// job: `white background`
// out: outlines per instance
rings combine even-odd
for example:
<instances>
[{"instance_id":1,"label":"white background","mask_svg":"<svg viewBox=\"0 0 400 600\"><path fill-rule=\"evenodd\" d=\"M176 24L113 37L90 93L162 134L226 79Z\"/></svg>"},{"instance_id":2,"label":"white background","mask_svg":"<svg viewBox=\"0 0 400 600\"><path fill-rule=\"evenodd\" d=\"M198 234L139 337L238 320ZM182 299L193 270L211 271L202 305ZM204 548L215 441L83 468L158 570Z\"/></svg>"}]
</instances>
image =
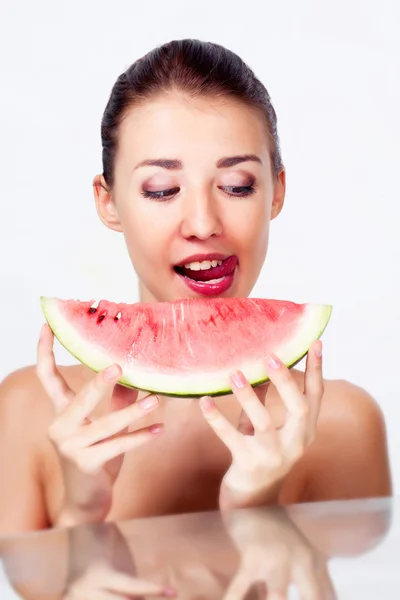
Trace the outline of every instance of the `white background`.
<instances>
[{"instance_id":1,"label":"white background","mask_svg":"<svg viewBox=\"0 0 400 600\"><path fill-rule=\"evenodd\" d=\"M400 415L397 371L399 359L399 205L400 9L397 1L297 2L173 1L140 2L126 1L13 2L2 0L0 7L0 176L1 212L0 259L1 263L0 379L12 370L35 361L36 342L42 320L39 295L136 301L137 283L121 235L108 231L97 218L92 197L92 177L101 170L100 120L114 80L129 64L155 46L175 38L192 37L219 42L239 53L254 69L270 91L277 115L288 185L286 205L280 217L273 222L267 263L253 295L334 304L333 318L325 335L325 377L348 379L368 389L379 402L386 414L396 491L400 489L400 448L396 443ZM61 362L73 362L67 353L59 352Z\"/></svg>"},{"instance_id":2,"label":"white background","mask_svg":"<svg viewBox=\"0 0 400 600\"><path fill-rule=\"evenodd\" d=\"M156 45L177 38L192 37L219 42L241 54L269 89L278 115L283 158L287 169L288 189L285 210L273 224L267 262L254 295L334 304L332 320L325 335L325 377L348 379L368 389L382 407L386 418L396 494L400 489L400 398L397 372L400 355L399 213L400 65L400 5L396 0L286 1L154 1L0 1L0 192L1 196L0 249L1 320L0 325L0 380L12 370L34 362L37 337L43 319L39 307L39 295L136 301L136 280L121 236L105 229L95 214L91 185L93 176L101 170L100 120L114 80L129 64ZM58 351L60 362L72 362L66 352Z\"/></svg>"}]
</instances>

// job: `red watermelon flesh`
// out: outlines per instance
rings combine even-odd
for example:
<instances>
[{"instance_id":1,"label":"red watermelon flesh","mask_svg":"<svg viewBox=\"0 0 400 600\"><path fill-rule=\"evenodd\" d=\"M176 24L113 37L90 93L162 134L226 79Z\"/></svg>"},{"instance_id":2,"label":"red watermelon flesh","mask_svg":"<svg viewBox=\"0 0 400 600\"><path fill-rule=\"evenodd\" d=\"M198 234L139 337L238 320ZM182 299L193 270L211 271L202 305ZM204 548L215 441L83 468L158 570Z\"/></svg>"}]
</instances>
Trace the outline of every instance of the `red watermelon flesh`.
<instances>
[{"instance_id":1,"label":"red watermelon flesh","mask_svg":"<svg viewBox=\"0 0 400 600\"><path fill-rule=\"evenodd\" d=\"M251 384L255 385L268 379L263 360L270 351L276 353L287 366L292 366L306 354L313 341L322 334L330 318L332 306L320 304L299 304L281 300L230 298L200 298L161 303L116 304L102 299L99 303L51 298L41 298L45 317L58 340L76 358L97 372L115 362L121 366L123 373L120 383L141 389L174 396L196 396L230 393L229 375L236 369L241 369Z\"/></svg>"}]
</instances>

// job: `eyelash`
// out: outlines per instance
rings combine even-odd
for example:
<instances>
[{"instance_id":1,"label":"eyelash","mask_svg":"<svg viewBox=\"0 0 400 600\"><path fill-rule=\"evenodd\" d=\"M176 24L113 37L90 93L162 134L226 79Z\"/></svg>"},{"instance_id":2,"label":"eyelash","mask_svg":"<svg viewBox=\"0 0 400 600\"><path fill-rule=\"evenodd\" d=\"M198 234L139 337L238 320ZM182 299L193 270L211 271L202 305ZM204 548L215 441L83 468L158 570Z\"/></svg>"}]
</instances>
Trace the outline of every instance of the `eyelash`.
<instances>
[{"instance_id":1,"label":"eyelash","mask_svg":"<svg viewBox=\"0 0 400 600\"><path fill-rule=\"evenodd\" d=\"M248 197L255 193L256 189L252 183L251 185L247 186L222 186L218 188L226 193L229 197L240 198ZM152 192L153 191L144 190L141 192L144 197L149 198L153 200L167 200L169 199L180 191L179 187L174 188ZM241 192L237 194L237 190L241 190ZM236 189L236 193L232 192Z\"/></svg>"}]
</instances>

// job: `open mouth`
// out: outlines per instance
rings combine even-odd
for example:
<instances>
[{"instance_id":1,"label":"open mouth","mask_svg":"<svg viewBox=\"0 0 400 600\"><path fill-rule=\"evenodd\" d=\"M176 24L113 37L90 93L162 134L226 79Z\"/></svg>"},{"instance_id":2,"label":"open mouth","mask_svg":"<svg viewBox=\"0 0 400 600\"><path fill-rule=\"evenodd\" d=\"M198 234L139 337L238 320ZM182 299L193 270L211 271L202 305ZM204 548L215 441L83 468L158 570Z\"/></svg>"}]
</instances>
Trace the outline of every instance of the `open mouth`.
<instances>
[{"instance_id":1,"label":"open mouth","mask_svg":"<svg viewBox=\"0 0 400 600\"><path fill-rule=\"evenodd\" d=\"M194 261L175 266L174 270L190 288L198 293L208 295L217 295L229 289L233 283L234 275L238 262L238 258L233 255L223 259L212 258L205 260Z\"/></svg>"}]
</instances>

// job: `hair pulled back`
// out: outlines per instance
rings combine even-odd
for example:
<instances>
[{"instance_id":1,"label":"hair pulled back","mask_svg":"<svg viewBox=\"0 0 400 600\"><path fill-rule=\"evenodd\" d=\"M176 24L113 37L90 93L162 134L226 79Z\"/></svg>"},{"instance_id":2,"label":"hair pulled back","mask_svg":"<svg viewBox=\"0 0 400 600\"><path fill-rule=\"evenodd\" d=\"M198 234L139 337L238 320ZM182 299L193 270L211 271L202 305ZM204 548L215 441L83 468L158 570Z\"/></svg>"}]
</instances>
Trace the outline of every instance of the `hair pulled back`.
<instances>
[{"instance_id":1,"label":"hair pulled back","mask_svg":"<svg viewBox=\"0 0 400 600\"><path fill-rule=\"evenodd\" d=\"M183 39L169 42L156 48L137 60L123 73L118 78L113 87L102 118L101 128L103 175L108 187L112 188L114 181L114 166L118 143L118 130L122 120L130 108L166 91L181 91L193 96L229 97L234 98L261 111L265 118L271 145L271 159L275 175L283 168L277 128L277 118L268 91L242 59L233 52L217 44L190 39Z\"/></svg>"}]
</instances>

